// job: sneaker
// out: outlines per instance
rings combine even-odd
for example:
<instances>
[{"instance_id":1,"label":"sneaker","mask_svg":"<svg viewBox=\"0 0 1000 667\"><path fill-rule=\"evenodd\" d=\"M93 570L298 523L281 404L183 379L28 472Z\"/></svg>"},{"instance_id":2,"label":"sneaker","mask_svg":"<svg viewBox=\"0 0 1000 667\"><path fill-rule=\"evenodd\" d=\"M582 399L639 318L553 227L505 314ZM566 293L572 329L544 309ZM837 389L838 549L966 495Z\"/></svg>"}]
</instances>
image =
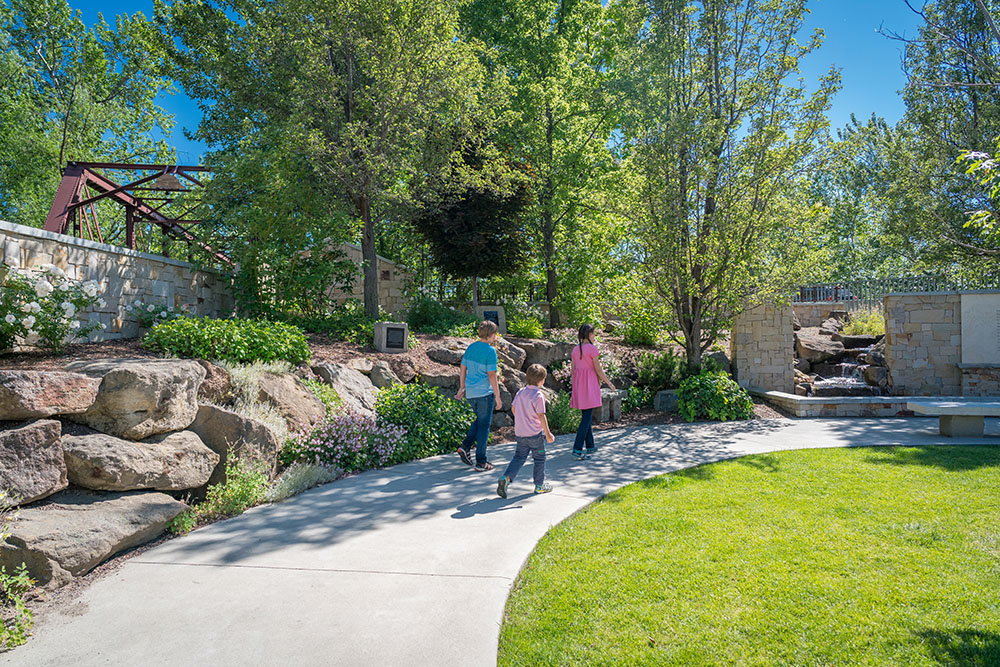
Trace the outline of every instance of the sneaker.
<instances>
[{"instance_id":1,"label":"sneaker","mask_svg":"<svg viewBox=\"0 0 1000 667\"><path fill-rule=\"evenodd\" d=\"M470 452L460 447L457 450L458 455L459 455L462 462L467 465L471 466L473 465L473 461L470 455Z\"/></svg>"},{"instance_id":2,"label":"sneaker","mask_svg":"<svg viewBox=\"0 0 1000 667\"><path fill-rule=\"evenodd\" d=\"M541 494L551 492L553 489L550 483L545 482L540 485L536 485L534 491L535 494Z\"/></svg>"},{"instance_id":3,"label":"sneaker","mask_svg":"<svg viewBox=\"0 0 1000 667\"><path fill-rule=\"evenodd\" d=\"M583 460L587 457L582 450L575 450L575 449L571 451L572 457L578 460Z\"/></svg>"},{"instance_id":4,"label":"sneaker","mask_svg":"<svg viewBox=\"0 0 1000 667\"><path fill-rule=\"evenodd\" d=\"M588 460L592 458L592 455L596 452L596 448L587 448L585 453L584 455L584 459Z\"/></svg>"},{"instance_id":5,"label":"sneaker","mask_svg":"<svg viewBox=\"0 0 1000 667\"><path fill-rule=\"evenodd\" d=\"M475 466L474 470L478 472L493 470L495 466L489 462L485 462L480 464L478 462Z\"/></svg>"},{"instance_id":6,"label":"sneaker","mask_svg":"<svg viewBox=\"0 0 1000 667\"><path fill-rule=\"evenodd\" d=\"M506 476L502 476L498 481L497 490L497 494L502 498L507 499L507 490L510 480Z\"/></svg>"}]
</instances>

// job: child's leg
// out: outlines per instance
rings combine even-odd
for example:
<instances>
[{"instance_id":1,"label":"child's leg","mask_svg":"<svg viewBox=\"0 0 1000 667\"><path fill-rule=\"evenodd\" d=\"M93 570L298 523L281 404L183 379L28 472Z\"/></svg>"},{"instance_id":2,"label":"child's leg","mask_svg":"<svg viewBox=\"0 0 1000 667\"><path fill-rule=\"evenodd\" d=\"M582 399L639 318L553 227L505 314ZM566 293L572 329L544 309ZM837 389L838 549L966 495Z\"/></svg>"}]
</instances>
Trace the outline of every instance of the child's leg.
<instances>
[{"instance_id":1,"label":"child's leg","mask_svg":"<svg viewBox=\"0 0 1000 667\"><path fill-rule=\"evenodd\" d=\"M545 464L546 456L544 436L540 435L538 446L532 449L533 465L533 480L536 488L541 486L544 482L545 474Z\"/></svg>"},{"instance_id":2,"label":"child's leg","mask_svg":"<svg viewBox=\"0 0 1000 667\"><path fill-rule=\"evenodd\" d=\"M530 444L526 442L527 438L516 437L517 444L515 454L504 472L504 476L512 482L526 461L528 455L530 450Z\"/></svg>"},{"instance_id":3,"label":"child's leg","mask_svg":"<svg viewBox=\"0 0 1000 667\"><path fill-rule=\"evenodd\" d=\"M461 445L461 448L467 452L471 452L472 444L476 442L476 438L478 431L478 413L476 399L467 399L467 401L477 415L477 419L471 424Z\"/></svg>"},{"instance_id":4,"label":"child's leg","mask_svg":"<svg viewBox=\"0 0 1000 667\"><path fill-rule=\"evenodd\" d=\"M493 413L494 403L494 396L492 394L477 400L481 402L475 408L477 419L474 425L477 427L476 438L477 445L476 452L476 466L484 464L488 461L487 454L487 446Z\"/></svg>"},{"instance_id":5,"label":"child's leg","mask_svg":"<svg viewBox=\"0 0 1000 667\"><path fill-rule=\"evenodd\" d=\"M577 431L573 449L576 452L582 452L585 442L592 448L593 439L591 434L588 442L588 433L590 433L593 412L593 408L581 410L581 421Z\"/></svg>"}]
</instances>

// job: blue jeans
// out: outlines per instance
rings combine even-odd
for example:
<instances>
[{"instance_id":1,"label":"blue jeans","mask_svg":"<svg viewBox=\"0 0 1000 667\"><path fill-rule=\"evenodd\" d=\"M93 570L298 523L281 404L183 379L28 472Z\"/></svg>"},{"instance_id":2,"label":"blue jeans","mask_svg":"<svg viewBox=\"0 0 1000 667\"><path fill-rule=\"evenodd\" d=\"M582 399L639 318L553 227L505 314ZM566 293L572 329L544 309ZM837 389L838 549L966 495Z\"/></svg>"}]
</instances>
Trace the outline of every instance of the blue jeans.
<instances>
[{"instance_id":1,"label":"blue jeans","mask_svg":"<svg viewBox=\"0 0 1000 667\"><path fill-rule=\"evenodd\" d=\"M492 393L487 396L467 399L475 414L476 419L471 426L461 446L466 452L470 451L473 442L476 441L476 465L487 463L487 444L495 403L494 395Z\"/></svg>"},{"instance_id":2,"label":"blue jeans","mask_svg":"<svg viewBox=\"0 0 1000 667\"><path fill-rule=\"evenodd\" d=\"M533 477L536 487L541 486L544 481L545 453L545 440L543 432L532 436L515 436L517 444L515 454L503 474L512 482L526 461L527 457L530 451L533 461Z\"/></svg>"},{"instance_id":3,"label":"blue jeans","mask_svg":"<svg viewBox=\"0 0 1000 667\"><path fill-rule=\"evenodd\" d=\"M593 450L595 447L592 429L592 422L594 407L580 411L582 412L580 425L576 434L573 450L577 452L582 452L585 442L588 450Z\"/></svg>"}]
</instances>

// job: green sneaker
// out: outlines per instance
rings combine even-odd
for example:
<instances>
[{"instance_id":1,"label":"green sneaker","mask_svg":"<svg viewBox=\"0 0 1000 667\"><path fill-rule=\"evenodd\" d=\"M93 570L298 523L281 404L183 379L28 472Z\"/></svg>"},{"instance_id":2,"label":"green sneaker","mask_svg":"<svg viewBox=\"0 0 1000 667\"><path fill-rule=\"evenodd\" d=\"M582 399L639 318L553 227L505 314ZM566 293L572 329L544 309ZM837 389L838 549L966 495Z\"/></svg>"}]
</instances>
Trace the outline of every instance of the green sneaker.
<instances>
[{"instance_id":1,"label":"green sneaker","mask_svg":"<svg viewBox=\"0 0 1000 667\"><path fill-rule=\"evenodd\" d=\"M535 486L534 493L537 494L550 493L553 489L550 483L544 482L543 484Z\"/></svg>"},{"instance_id":2,"label":"green sneaker","mask_svg":"<svg viewBox=\"0 0 1000 667\"><path fill-rule=\"evenodd\" d=\"M498 481L497 490L497 494L502 498L507 499L507 489L510 482L506 476L502 476Z\"/></svg>"}]
</instances>

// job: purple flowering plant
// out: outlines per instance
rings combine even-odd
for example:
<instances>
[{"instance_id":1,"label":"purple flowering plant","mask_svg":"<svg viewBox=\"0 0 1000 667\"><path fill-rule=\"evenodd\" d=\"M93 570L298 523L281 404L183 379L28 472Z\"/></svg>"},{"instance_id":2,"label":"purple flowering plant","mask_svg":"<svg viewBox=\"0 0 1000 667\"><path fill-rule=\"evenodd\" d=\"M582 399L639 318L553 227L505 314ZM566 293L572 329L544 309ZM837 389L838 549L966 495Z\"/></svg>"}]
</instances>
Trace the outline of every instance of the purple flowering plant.
<instances>
[{"instance_id":1,"label":"purple flowering plant","mask_svg":"<svg viewBox=\"0 0 1000 667\"><path fill-rule=\"evenodd\" d=\"M386 465L406 437L406 429L394 424L377 421L373 418L353 412L347 411L341 414L332 415L315 428L292 436L282 451L281 458L285 465L300 461L335 467L351 472L361 471Z\"/></svg>"}]
</instances>

